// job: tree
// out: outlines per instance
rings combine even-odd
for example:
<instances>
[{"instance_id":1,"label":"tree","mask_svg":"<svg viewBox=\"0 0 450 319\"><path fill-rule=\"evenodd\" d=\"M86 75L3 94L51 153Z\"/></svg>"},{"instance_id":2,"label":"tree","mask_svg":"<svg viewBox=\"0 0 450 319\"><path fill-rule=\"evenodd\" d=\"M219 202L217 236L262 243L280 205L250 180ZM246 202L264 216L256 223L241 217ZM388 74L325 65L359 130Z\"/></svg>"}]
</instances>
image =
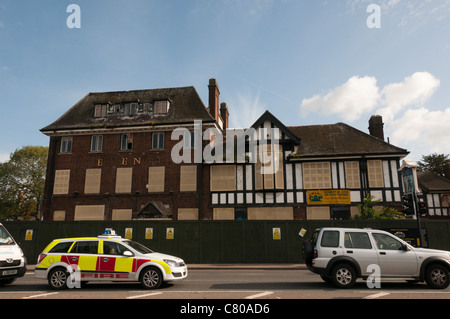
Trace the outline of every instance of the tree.
<instances>
[{"instance_id":1,"label":"tree","mask_svg":"<svg viewBox=\"0 0 450 319\"><path fill-rule=\"evenodd\" d=\"M445 166L448 163L450 163L450 159L449 154L440 154L434 153L430 155L423 155L422 157L422 161L417 162L419 166L418 169L420 171L428 171L440 176L444 176Z\"/></svg>"},{"instance_id":2,"label":"tree","mask_svg":"<svg viewBox=\"0 0 450 319\"><path fill-rule=\"evenodd\" d=\"M396 220L401 219L405 219L404 214L398 211L393 208L387 207L375 207L381 200L374 200L374 197L368 194L363 200L362 204L358 204L358 208L360 215L356 216L355 215L355 219L392 219Z\"/></svg>"},{"instance_id":3,"label":"tree","mask_svg":"<svg viewBox=\"0 0 450 319\"><path fill-rule=\"evenodd\" d=\"M10 155L10 161L0 164L0 219L19 220L27 220L37 216L39 209L39 205L43 197L47 162L48 147L38 146L25 146Z\"/></svg>"}]
</instances>

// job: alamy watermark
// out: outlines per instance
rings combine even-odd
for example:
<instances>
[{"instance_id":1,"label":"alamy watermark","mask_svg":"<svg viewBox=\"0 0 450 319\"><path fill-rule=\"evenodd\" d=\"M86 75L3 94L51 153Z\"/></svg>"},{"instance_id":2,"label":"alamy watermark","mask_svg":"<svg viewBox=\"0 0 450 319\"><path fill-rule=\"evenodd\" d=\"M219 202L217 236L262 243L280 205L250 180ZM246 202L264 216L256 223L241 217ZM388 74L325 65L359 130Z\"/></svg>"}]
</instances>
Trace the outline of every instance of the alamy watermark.
<instances>
[{"instance_id":1,"label":"alamy watermark","mask_svg":"<svg viewBox=\"0 0 450 319\"><path fill-rule=\"evenodd\" d=\"M171 151L171 158L173 162L177 164L184 163L206 163L210 164L215 163L261 163L261 174L266 172L272 174L278 172L281 161L280 156L283 154L280 142L281 133L278 128L262 128L256 129L252 127L247 129L226 130L225 137L222 131L217 128L208 128L203 131L201 120L194 120L194 130L190 131L184 127L173 129L171 136L171 140L180 140L173 147ZM210 141L204 147L202 141Z\"/></svg>"},{"instance_id":2,"label":"alamy watermark","mask_svg":"<svg viewBox=\"0 0 450 319\"><path fill-rule=\"evenodd\" d=\"M367 273L371 273L366 280L367 287L371 289L376 288L378 289L381 288L381 270L379 265L375 264L369 264L367 268Z\"/></svg>"},{"instance_id":3,"label":"alamy watermark","mask_svg":"<svg viewBox=\"0 0 450 319\"><path fill-rule=\"evenodd\" d=\"M69 29L77 28L77 29L81 28L81 9L79 5L75 4L71 4L67 7L66 12L68 13L72 13L67 17L66 22L66 24Z\"/></svg>"},{"instance_id":4,"label":"alamy watermark","mask_svg":"<svg viewBox=\"0 0 450 319\"><path fill-rule=\"evenodd\" d=\"M381 28L381 8L379 5L375 4L371 4L367 6L366 11L367 13L371 13L367 18L366 23L367 27L371 29L377 28L377 29Z\"/></svg>"}]
</instances>

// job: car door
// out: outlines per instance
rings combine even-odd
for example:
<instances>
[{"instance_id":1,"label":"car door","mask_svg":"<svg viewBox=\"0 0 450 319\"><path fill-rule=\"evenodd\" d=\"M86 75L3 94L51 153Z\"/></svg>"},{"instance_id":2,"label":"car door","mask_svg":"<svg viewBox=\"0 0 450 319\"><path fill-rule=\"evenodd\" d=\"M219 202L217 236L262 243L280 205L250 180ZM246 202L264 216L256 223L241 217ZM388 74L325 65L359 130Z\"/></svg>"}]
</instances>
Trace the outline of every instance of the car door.
<instances>
[{"instance_id":1,"label":"car door","mask_svg":"<svg viewBox=\"0 0 450 319\"><path fill-rule=\"evenodd\" d=\"M361 273L365 276L371 275L373 270L368 266L373 264L378 265L379 261L378 255L376 250L373 246L367 232L357 232L347 231L344 235L344 255L345 255L357 261L360 267Z\"/></svg>"},{"instance_id":2,"label":"car door","mask_svg":"<svg viewBox=\"0 0 450 319\"><path fill-rule=\"evenodd\" d=\"M97 267L98 241L94 240L77 240L73 245L70 250L65 257L66 259L66 263L70 265L74 271L79 270L82 277L90 277L96 273Z\"/></svg>"},{"instance_id":3,"label":"car door","mask_svg":"<svg viewBox=\"0 0 450 319\"><path fill-rule=\"evenodd\" d=\"M99 264L100 278L105 279L111 278L124 280L132 278L131 274L132 274L134 267L134 262L135 262L133 257L125 256L123 253L128 250L126 247L117 241L103 240L102 242L103 246L103 250L101 255L99 258Z\"/></svg>"},{"instance_id":4,"label":"car door","mask_svg":"<svg viewBox=\"0 0 450 319\"><path fill-rule=\"evenodd\" d=\"M375 241L378 254L381 276L384 277L388 276L393 277L408 277L416 275L418 270L418 263L416 255L413 251L406 249L403 243L389 234L372 232L372 236Z\"/></svg>"}]
</instances>

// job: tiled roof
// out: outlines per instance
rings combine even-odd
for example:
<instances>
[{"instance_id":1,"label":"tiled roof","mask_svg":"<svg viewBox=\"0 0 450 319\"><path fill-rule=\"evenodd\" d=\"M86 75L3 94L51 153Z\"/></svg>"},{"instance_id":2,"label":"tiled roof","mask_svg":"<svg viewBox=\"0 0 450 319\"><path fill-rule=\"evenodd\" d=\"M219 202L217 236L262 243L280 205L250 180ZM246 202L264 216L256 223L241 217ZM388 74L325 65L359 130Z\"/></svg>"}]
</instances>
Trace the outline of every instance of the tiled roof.
<instances>
[{"instance_id":1,"label":"tiled roof","mask_svg":"<svg viewBox=\"0 0 450 319\"><path fill-rule=\"evenodd\" d=\"M450 180L444 177L439 176L430 172L424 171L420 171L422 172L417 172L417 176L419 185L419 187L428 192L434 192L443 191L450 192Z\"/></svg>"},{"instance_id":2,"label":"tiled roof","mask_svg":"<svg viewBox=\"0 0 450 319\"><path fill-rule=\"evenodd\" d=\"M292 126L288 127L291 132L301 140L296 155L303 157L328 156L361 155L374 155L403 154L406 156L409 152L405 149L400 148L356 129L344 123L336 123L338 124L322 125Z\"/></svg>"},{"instance_id":3,"label":"tiled roof","mask_svg":"<svg viewBox=\"0 0 450 319\"><path fill-rule=\"evenodd\" d=\"M141 90L111 92L89 93L57 120L51 124L41 129L43 133L61 130L105 128L142 126L184 123L191 122L197 119L206 122L212 122L214 121L204 104L193 86L185 87ZM170 104L168 115L155 114L147 112L142 112L132 116L125 116L109 115L105 117L94 117L95 105L104 104L114 105L114 104L134 102L151 103L158 100L169 100Z\"/></svg>"}]
</instances>

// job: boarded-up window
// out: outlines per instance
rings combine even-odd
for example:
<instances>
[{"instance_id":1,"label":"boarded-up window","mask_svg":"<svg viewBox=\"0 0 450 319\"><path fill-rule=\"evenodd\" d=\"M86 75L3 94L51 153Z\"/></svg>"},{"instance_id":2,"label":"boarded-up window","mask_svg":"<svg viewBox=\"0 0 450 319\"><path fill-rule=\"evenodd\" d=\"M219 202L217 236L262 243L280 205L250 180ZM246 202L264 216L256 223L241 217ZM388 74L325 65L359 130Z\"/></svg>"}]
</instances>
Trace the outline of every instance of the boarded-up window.
<instances>
[{"instance_id":1,"label":"boarded-up window","mask_svg":"<svg viewBox=\"0 0 450 319\"><path fill-rule=\"evenodd\" d=\"M293 207L277 207L248 207L248 220L293 220Z\"/></svg>"},{"instance_id":2,"label":"boarded-up window","mask_svg":"<svg viewBox=\"0 0 450 319\"><path fill-rule=\"evenodd\" d=\"M168 113L169 107L169 101L167 100L162 100L158 101L155 101L154 104L154 112L157 114L164 114Z\"/></svg>"},{"instance_id":3,"label":"boarded-up window","mask_svg":"<svg viewBox=\"0 0 450 319\"><path fill-rule=\"evenodd\" d=\"M132 210L130 209L113 209L112 212L112 220L131 220L132 218Z\"/></svg>"},{"instance_id":4,"label":"boarded-up window","mask_svg":"<svg viewBox=\"0 0 450 319\"><path fill-rule=\"evenodd\" d=\"M348 161L350 162L345 162L345 170L346 188L354 189L356 188L360 188L360 177L359 162L355 161Z\"/></svg>"},{"instance_id":5,"label":"boarded-up window","mask_svg":"<svg viewBox=\"0 0 450 319\"><path fill-rule=\"evenodd\" d=\"M213 219L216 220L234 220L235 218L235 210L236 209L227 207L225 208L213 208Z\"/></svg>"},{"instance_id":6,"label":"boarded-up window","mask_svg":"<svg viewBox=\"0 0 450 319\"><path fill-rule=\"evenodd\" d=\"M384 187L383 169L381 160L368 160L367 162L367 166L369 183L369 187Z\"/></svg>"},{"instance_id":7,"label":"boarded-up window","mask_svg":"<svg viewBox=\"0 0 450 319\"><path fill-rule=\"evenodd\" d=\"M53 214L53 221L65 221L65 219L66 211L64 210L55 210Z\"/></svg>"},{"instance_id":8,"label":"boarded-up window","mask_svg":"<svg viewBox=\"0 0 450 319\"><path fill-rule=\"evenodd\" d=\"M86 172L85 184L84 193L87 194L96 194L100 193L101 173L101 169L87 169Z\"/></svg>"},{"instance_id":9,"label":"boarded-up window","mask_svg":"<svg viewBox=\"0 0 450 319\"><path fill-rule=\"evenodd\" d=\"M70 171L71 170L56 170L55 172L54 187L53 194L58 195L64 194L68 194L69 189Z\"/></svg>"},{"instance_id":10,"label":"boarded-up window","mask_svg":"<svg viewBox=\"0 0 450 319\"><path fill-rule=\"evenodd\" d=\"M74 219L75 221L86 220L104 220L104 212L105 206L103 205L77 205L75 208L75 214Z\"/></svg>"},{"instance_id":11,"label":"boarded-up window","mask_svg":"<svg viewBox=\"0 0 450 319\"><path fill-rule=\"evenodd\" d=\"M118 193L131 193L132 179L132 168L117 168L116 175L116 185L115 192Z\"/></svg>"},{"instance_id":12,"label":"boarded-up window","mask_svg":"<svg viewBox=\"0 0 450 319\"><path fill-rule=\"evenodd\" d=\"M320 207L307 207L307 220L330 220L330 208L327 206L324 206Z\"/></svg>"},{"instance_id":13,"label":"boarded-up window","mask_svg":"<svg viewBox=\"0 0 450 319\"><path fill-rule=\"evenodd\" d=\"M95 110L94 117L106 117L107 115L107 106L109 105L103 104L98 104L100 105L95 105Z\"/></svg>"},{"instance_id":14,"label":"boarded-up window","mask_svg":"<svg viewBox=\"0 0 450 319\"><path fill-rule=\"evenodd\" d=\"M211 191L232 191L236 190L236 165L216 165L211 167L210 185Z\"/></svg>"},{"instance_id":15,"label":"boarded-up window","mask_svg":"<svg viewBox=\"0 0 450 319\"><path fill-rule=\"evenodd\" d=\"M148 192L164 192L165 172L165 167L163 166L159 166L157 167L149 167L149 175L148 188Z\"/></svg>"},{"instance_id":16,"label":"boarded-up window","mask_svg":"<svg viewBox=\"0 0 450 319\"><path fill-rule=\"evenodd\" d=\"M261 145L256 148L255 179L255 190L268 189L284 189L284 179L283 156L282 146L278 144L273 145L273 150L272 145L268 144L264 145Z\"/></svg>"},{"instance_id":17,"label":"boarded-up window","mask_svg":"<svg viewBox=\"0 0 450 319\"><path fill-rule=\"evenodd\" d=\"M182 192L195 191L197 190L197 166L193 165L188 165L186 166L181 166L180 169L180 191Z\"/></svg>"},{"instance_id":18,"label":"boarded-up window","mask_svg":"<svg viewBox=\"0 0 450 319\"><path fill-rule=\"evenodd\" d=\"M198 220L198 208L179 208L178 211L178 220Z\"/></svg>"},{"instance_id":19,"label":"boarded-up window","mask_svg":"<svg viewBox=\"0 0 450 319\"><path fill-rule=\"evenodd\" d=\"M303 163L303 183L305 189L330 189L331 185L330 162L314 162L312 163Z\"/></svg>"}]
</instances>

